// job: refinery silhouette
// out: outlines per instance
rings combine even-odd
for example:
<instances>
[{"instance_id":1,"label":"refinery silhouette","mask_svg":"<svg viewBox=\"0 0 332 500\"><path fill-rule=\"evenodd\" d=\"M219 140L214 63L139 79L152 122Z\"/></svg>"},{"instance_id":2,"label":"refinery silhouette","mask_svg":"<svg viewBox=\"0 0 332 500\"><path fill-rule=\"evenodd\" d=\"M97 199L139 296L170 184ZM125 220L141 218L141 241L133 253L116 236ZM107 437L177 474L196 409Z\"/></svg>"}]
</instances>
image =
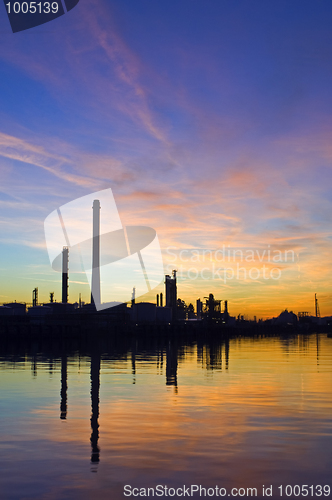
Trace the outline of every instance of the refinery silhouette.
<instances>
[{"instance_id":1,"label":"refinery silhouette","mask_svg":"<svg viewBox=\"0 0 332 500\"><path fill-rule=\"evenodd\" d=\"M237 330L243 332L261 331L266 328L311 331L329 330L332 325L332 317L321 318L318 301L315 293L315 316L310 316L309 312L300 312L296 314L286 309L276 318L265 320L249 320L241 315L234 317L229 314L227 300L217 300L211 292L203 300L197 299L195 308L193 304L187 304L178 297L177 272L175 268L170 275L165 275L165 302L163 293L156 294L156 302L137 302L135 286L133 289L131 302L117 302L102 304L100 269L100 213L101 209L100 200L93 200L92 237L90 241L91 249L91 301L88 305L82 301L80 293L78 302L69 303L69 277L71 249L69 245L63 247L61 256L62 272L62 301L57 303L54 299L54 292L50 292L49 302L40 304L38 300L38 287L32 291L32 304L15 302L5 303L0 307L0 332L25 333L47 332L56 334L87 331L97 329L112 332L144 333L149 332L174 333L196 333L209 331L214 334L225 335Z\"/></svg>"}]
</instances>

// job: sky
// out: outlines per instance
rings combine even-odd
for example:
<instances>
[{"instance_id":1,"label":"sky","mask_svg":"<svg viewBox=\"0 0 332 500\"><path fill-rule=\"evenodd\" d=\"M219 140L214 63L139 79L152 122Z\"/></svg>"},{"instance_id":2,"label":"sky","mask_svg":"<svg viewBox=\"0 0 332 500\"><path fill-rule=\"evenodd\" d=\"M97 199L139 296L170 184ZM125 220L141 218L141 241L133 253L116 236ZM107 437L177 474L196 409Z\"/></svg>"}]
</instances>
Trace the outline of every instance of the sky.
<instances>
[{"instance_id":1,"label":"sky","mask_svg":"<svg viewBox=\"0 0 332 500\"><path fill-rule=\"evenodd\" d=\"M321 315L332 315L331 271L332 131L332 5L327 1L157 0L82 0L67 14L41 26L13 34L4 7L0 9L0 303L13 300L31 302L32 288L39 287L39 301L48 301L49 293L54 291L56 300L61 301L61 275L51 269L45 244L44 220L54 209L77 198L102 189L112 189L123 225L146 225L156 229L164 258L165 273L178 268L178 297L190 303L213 292L218 299L228 300L230 314L263 317L277 316L284 309L314 313L314 296L317 292ZM89 300L89 288L84 274L69 274L69 301ZM151 301L163 290L163 283L139 300Z\"/></svg>"}]
</instances>

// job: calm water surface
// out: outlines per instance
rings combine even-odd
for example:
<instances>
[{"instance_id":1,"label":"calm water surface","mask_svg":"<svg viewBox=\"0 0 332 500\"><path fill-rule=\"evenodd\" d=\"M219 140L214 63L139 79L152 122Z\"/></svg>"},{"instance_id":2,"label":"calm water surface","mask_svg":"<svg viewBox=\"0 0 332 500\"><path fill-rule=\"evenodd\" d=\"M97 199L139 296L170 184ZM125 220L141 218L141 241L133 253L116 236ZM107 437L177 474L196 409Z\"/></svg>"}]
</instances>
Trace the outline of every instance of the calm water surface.
<instances>
[{"instance_id":1,"label":"calm water surface","mask_svg":"<svg viewBox=\"0 0 332 500\"><path fill-rule=\"evenodd\" d=\"M256 487L260 498L263 486L273 486L273 498L279 498L278 485L332 485L332 339L325 334L304 336L249 338L234 338L227 341L136 340L46 341L0 340L1 399L0 428L0 497L4 499L124 499L124 485L141 488L167 485L170 489L193 484L208 487L240 488Z\"/></svg>"}]
</instances>

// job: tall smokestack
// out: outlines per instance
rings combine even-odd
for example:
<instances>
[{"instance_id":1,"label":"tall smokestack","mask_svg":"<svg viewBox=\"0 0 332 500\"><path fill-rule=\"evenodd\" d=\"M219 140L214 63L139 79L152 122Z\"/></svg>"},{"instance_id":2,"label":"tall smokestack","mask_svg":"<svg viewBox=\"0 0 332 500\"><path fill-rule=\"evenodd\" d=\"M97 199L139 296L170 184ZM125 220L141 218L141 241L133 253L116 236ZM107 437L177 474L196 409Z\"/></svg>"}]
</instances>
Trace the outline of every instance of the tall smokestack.
<instances>
[{"instance_id":1,"label":"tall smokestack","mask_svg":"<svg viewBox=\"0 0 332 500\"><path fill-rule=\"evenodd\" d=\"M92 272L91 295L91 303L96 305L101 303L100 280L100 207L100 200L94 200L93 205L93 236L92 259Z\"/></svg>"},{"instance_id":2,"label":"tall smokestack","mask_svg":"<svg viewBox=\"0 0 332 500\"><path fill-rule=\"evenodd\" d=\"M63 247L62 258L62 303L67 303L68 301L68 267L69 255L69 251L68 247Z\"/></svg>"}]
</instances>

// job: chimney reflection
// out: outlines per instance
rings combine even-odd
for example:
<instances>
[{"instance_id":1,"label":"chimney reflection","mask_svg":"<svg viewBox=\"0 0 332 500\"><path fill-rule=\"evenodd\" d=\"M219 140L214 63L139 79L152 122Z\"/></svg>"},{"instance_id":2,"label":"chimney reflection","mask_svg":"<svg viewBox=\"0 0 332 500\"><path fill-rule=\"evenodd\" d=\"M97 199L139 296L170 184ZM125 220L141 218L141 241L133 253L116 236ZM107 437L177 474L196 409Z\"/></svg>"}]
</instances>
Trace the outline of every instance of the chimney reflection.
<instances>
[{"instance_id":1,"label":"chimney reflection","mask_svg":"<svg viewBox=\"0 0 332 500\"><path fill-rule=\"evenodd\" d=\"M99 398L100 376L100 353L91 353L91 367L90 371L91 387L91 410L92 410L90 422L91 422L91 435L90 439L91 445L91 463L98 464L100 460L99 456L100 452L98 445L99 433L99 425L98 421L99 415ZM92 470L96 473L96 468Z\"/></svg>"},{"instance_id":2,"label":"chimney reflection","mask_svg":"<svg viewBox=\"0 0 332 500\"><path fill-rule=\"evenodd\" d=\"M177 347L170 341L168 344L166 352L166 385L174 385L176 394L178 392L177 383L177 372L178 358Z\"/></svg>"},{"instance_id":3,"label":"chimney reflection","mask_svg":"<svg viewBox=\"0 0 332 500\"><path fill-rule=\"evenodd\" d=\"M65 420L67 416L67 357L66 355L62 355L61 360L61 389L60 394L61 398L60 409L60 418L61 420Z\"/></svg>"},{"instance_id":4,"label":"chimney reflection","mask_svg":"<svg viewBox=\"0 0 332 500\"><path fill-rule=\"evenodd\" d=\"M157 370L159 374L162 374L163 366L163 350L161 347L160 351L158 348L157 355Z\"/></svg>"},{"instance_id":5,"label":"chimney reflection","mask_svg":"<svg viewBox=\"0 0 332 500\"><path fill-rule=\"evenodd\" d=\"M50 355L49 360L49 375L52 376L53 374L53 359L52 355Z\"/></svg>"},{"instance_id":6,"label":"chimney reflection","mask_svg":"<svg viewBox=\"0 0 332 500\"><path fill-rule=\"evenodd\" d=\"M136 344L132 346L131 357L132 371L133 379L133 384L137 383L136 382Z\"/></svg>"},{"instance_id":7,"label":"chimney reflection","mask_svg":"<svg viewBox=\"0 0 332 500\"><path fill-rule=\"evenodd\" d=\"M228 370L229 360L229 338L226 338L225 341L225 366L226 370Z\"/></svg>"},{"instance_id":8,"label":"chimney reflection","mask_svg":"<svg viewBox=\"0 0 332 500\"><path fill-rule=\"evenodd\" d=\"M317 359L317 367L319 364L319 347L320 349L319 340L319 336L316 332L316 343Z\"/></svg>"},{"instance_id":9,"label":"chimney reflection","mask_svg":"<svg viewBox=\"0 0 332 500\"><path fill-rule=\"evenodd\" d=\"M31 369L34 377L37 377L37 363L36 354L33 355L33 360L31 365Z\"/></svg>"}]
</instances>

